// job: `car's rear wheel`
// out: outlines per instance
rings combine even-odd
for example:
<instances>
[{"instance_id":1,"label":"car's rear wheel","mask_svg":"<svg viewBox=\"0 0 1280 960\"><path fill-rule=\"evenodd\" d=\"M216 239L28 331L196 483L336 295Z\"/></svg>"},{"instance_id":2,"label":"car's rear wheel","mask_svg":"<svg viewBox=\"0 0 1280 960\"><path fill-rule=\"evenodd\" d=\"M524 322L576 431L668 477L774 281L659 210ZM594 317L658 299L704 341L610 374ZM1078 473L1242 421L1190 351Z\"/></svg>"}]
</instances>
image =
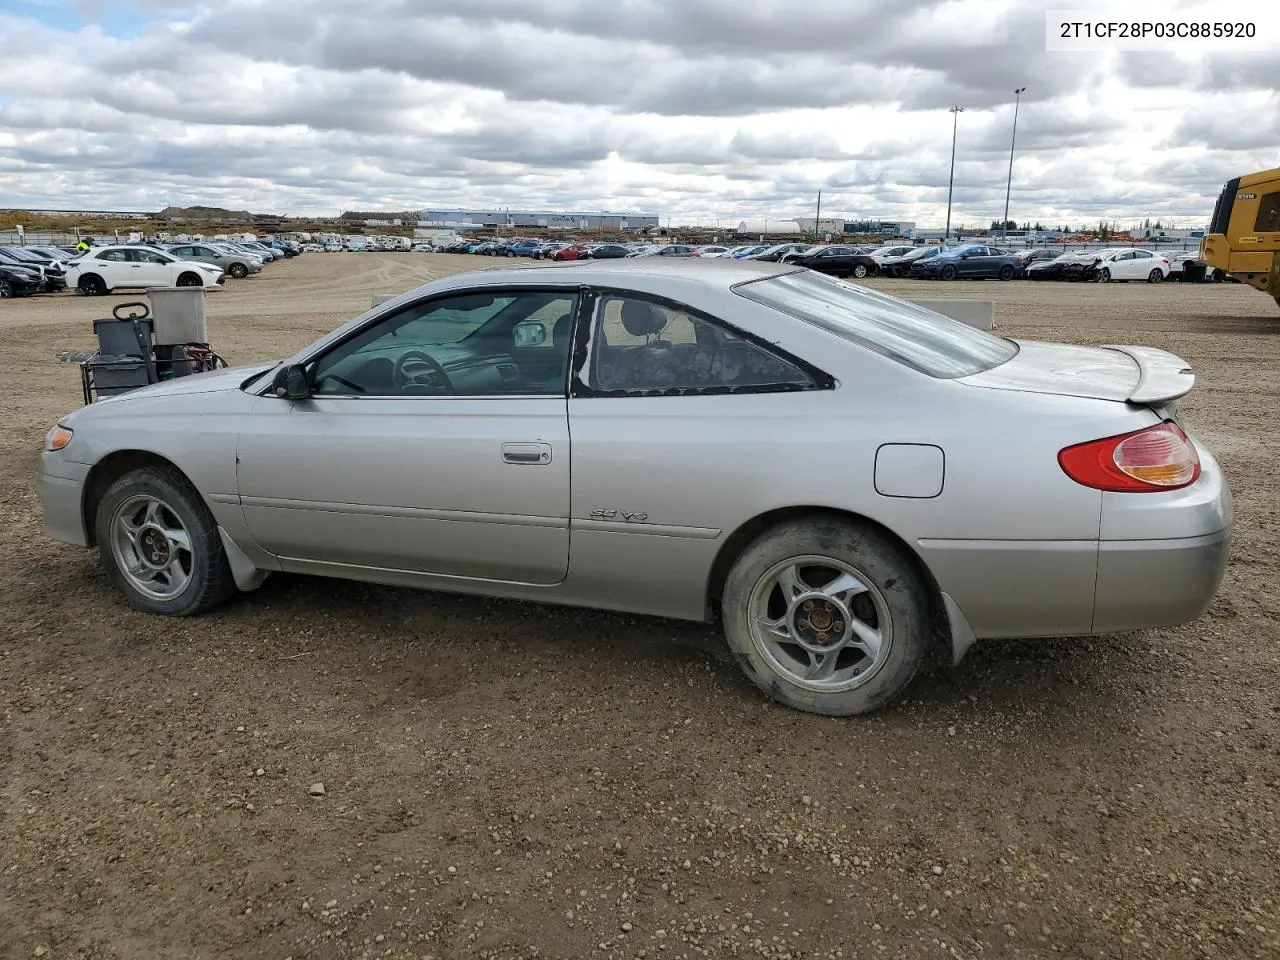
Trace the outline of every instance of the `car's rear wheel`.
<instances>
[{"instance_id":1,"label":"car's rear wheel","mask_svg":"<svg viewBox=\"0 0 1280 960\"><path fill-rule=\"evenodd\" d=\"M862 264L855 264L852 270L852 277L859 279L865 278L868 274L868 270L866 266Z\"/></svg>"},{"instance_id":2,"label":"car's rear wheel","mask_svg":"<svg viewBox=\"0 0 1280 960\"><path fill-rule=\"evenodd\" d=\"M239 279L246 277L248 273L248 269L246 265L237 262L230 265L228 272L231 277Z\"/></svg>"},{"instance_id":3,"label":"car's rear wheel","mask_svg":"<svg viewBox=\"0 0 1280 960\"><path fill-rule=\"evenodd\" d=\"M1097 281L1103 283L1110 282L1112 278L1109 268L1104 268L1097 273Z\"/></svg>"},{"instance_id":4,"label":"car's rear wheel","mask_svg":"<svg viewBox=\"0 0 1280 960\"><path fill-rule=\"evenodd\" d=\"M1014 267L1011 265L1005 265L1000 269L998 277L1002 281L1011 281L1014 277L1016 272Z\"/></svg>"},{"instance_id":5,"label":"car's rear wheel","mask_svg":"<svg viewBox=\"0 0 1280 960\"><path fill-rule=\"evenodd\" d=\"M132 605L147 612L182 617L202 612L230 597L236 590L213 516L198 493L178 470L160 465L133 470L113 482L97 506L95 528L97 544L108 577Z\"/></svg>"},{"instance_id":6,"label":"car's rear wheel","mask_svg":"<svg viewBox=\"0 0 1280 960\"><path fill-rule=\"evenodd\" d=\"M182 287L195 287L202 286L203 282L198 274L191 272L184 272L177 278L177 286Z\"/></svg>"},{"instance_id":7,"label":"car's rear wheel","mask_svg":"<svg viewBox=\"0 0 1280 960\"><path fill-rule=\"evenodd\" d=\"M954 280L957 276L957 271L955 267L951 265L947 265L941 268L940 275L941 279L946 280Z\"/></svg>"},{"instance_id":8,"label":"car's rear wheel","mask_svg":"<svg viewBox=\"0 0 1280 960\"><path fill-rule=\"evenodd\" d=\"M747 676L772 698L802 711L837 716L867 713L888 703L911 681L925 656L928 634L928 596L903 549L872 529L837 519L817 516L776 526L747 547L731 569L723 591L721 607L726 641Z\"/></svg>"},{"instance_id":9,"label":"car's rear wheel","mask_svg":"<svg viewBox=\"0 0 1280 960\"><path fill-rule=\"evenodd\" d=\"M97 296L106 294L108 290L106 285L102 278L95 274L87 274L80 277L77 286L78 291L82 294L88 296Z\"/></svg>"},{"instance_id":10,"label":"car's rear wheel","mask_svg":"<svg viewBox=\"0 0 1280 960\"><path fill-rule=\"evenodd\" d=\"M1149 274L1147 279L1149 283L1159 283L1163 281L1164 277L1163 272L1158 268L1154 268Z\"/></svg>"}]
</instances>

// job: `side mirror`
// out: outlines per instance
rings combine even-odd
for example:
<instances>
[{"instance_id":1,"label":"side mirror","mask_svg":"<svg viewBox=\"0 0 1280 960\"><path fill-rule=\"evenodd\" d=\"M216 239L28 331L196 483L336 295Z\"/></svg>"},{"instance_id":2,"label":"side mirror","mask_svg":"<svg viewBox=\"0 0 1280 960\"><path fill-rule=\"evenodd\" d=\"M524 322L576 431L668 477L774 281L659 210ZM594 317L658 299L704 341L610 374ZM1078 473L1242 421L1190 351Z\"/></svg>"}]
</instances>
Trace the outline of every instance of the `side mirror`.
<instances>
[{"instance_id":1,"label":"side mirror","mask_svg":"<svg viewBox=\"0 0 1280 960\"><path fill-rule=\"evenodd\" d=\"M277 397L292 400L299 400L306 399L311 396L311 391L304 367L299 364L283 366L276 372L273 382L273 391Z\"/></svg>"},{"instance_id":2,"label":"side mirror","mask_svg":"<svg viewBox=\"0 0 1280 960\"><path fill-rule=\"evenodd\" d=\"M516 324L513 330L514 345L519 348L538 346L546 342L547 338L546 327L541 323L534 321L526 321Z\"/></svg>"}]
</instances>

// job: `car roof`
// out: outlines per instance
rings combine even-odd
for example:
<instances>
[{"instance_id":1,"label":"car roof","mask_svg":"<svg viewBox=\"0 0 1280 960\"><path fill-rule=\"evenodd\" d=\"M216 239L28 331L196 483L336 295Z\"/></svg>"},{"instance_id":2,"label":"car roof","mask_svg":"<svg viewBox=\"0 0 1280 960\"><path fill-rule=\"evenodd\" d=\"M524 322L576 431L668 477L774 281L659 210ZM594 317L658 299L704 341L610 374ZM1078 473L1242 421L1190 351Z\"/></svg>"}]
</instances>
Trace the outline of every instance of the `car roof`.
<instances>
[{"instance_id":1,"label":"car roof","mask_svg":"<svg viewBox=\"0 0 1280 960\"><path fill-rule=\"evenodd\" d=\"M658 278L705 282L727 288L739 283L800 271L805 268L760 261L692 258L632 258L594 261L588 260L473 271L452 276L467 279L466 286L508 282L521 284L581 282L585 284L625 286L638 278Z\"/></svg>"}]
</instances>

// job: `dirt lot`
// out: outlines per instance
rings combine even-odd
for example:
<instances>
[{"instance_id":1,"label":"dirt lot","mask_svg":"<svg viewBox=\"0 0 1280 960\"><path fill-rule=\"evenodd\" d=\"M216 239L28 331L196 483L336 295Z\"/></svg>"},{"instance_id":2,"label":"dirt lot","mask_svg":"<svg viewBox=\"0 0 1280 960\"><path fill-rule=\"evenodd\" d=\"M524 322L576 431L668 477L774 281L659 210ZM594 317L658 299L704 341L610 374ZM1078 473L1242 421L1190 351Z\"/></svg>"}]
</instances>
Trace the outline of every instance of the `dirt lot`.
<instances>
[{"instance_id":1,"label":"dirt lot","mask_svg":"<svg viewBox=\"0 0 1280 960\"><path fill-rule=\"evenodd\" d=\"M1088 640L981 644L961 666L918 678L905 702L872 718L835 722L772 706L718 657L711 627L281 576L211 616L177 622L131 612L107 587L94 555L43 538L33 482L43 432L80 401L77 371L53 360L58 350L93 346L90 321L121 299L66 296L0 303L0 599L0 956L7 958L686 957L1280 957L1280 483L1280 318L1268 297L1238 286L881 283L891 291L995 298L1001 332L1048 339L1156 344L1189 358L1201 380L1183 406L1193 427L1219 454L1237 495L1237 535L1224 589L1204 619L1184 628ZM311 254L215 292L208 300L211 340L233 363L285 355L369 306L371 294L402 291L431 276L492 263L457 255Z\"/></svg>"}]
</instances>

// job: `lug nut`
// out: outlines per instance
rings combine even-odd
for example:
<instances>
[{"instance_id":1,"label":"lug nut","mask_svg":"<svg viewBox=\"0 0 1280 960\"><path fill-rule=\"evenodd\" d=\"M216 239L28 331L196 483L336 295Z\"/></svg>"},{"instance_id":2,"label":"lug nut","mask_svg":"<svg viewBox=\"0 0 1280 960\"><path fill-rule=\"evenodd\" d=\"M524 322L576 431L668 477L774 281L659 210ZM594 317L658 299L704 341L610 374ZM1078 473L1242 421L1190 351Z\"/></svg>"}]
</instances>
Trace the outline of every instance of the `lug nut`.
<instances>
[{"instance_id":1,"label":"lug nut","mask_svg":"<svg viewBox=\"0 0 1280 960\"><path fill-rule=\"evenodd\" d=\"M838 632L843 631L845 625L840 621L835 621L832 625L833 631Z\"/></svg>"},{"instance_id":2,"label":"lug nut","mask_svg":"<svg viewBox=\"0 0 1280 960\"><path fill-rule=\"evenodd\" d=\"M813 601L808 600L803 603L802 608L805 612L811 611L813 607Z\"/></svg>"}]
</instances>

